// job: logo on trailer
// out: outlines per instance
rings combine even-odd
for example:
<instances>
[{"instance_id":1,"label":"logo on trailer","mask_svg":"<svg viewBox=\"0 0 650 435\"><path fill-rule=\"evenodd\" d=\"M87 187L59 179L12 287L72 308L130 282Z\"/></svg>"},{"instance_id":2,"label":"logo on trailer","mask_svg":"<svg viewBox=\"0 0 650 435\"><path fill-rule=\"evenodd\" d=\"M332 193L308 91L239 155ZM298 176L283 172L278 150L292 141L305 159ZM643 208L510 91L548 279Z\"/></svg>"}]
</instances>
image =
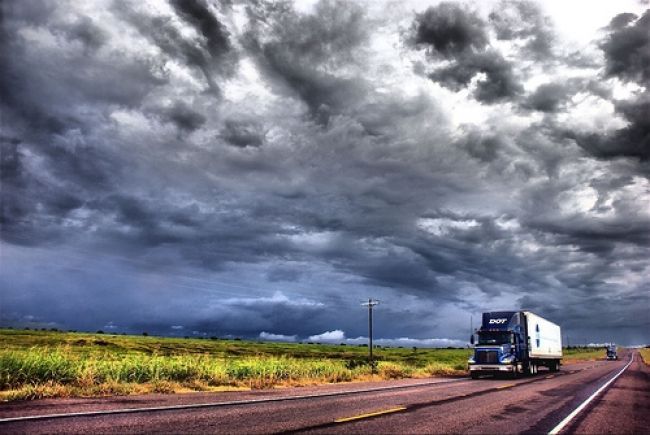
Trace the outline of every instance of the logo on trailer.
<instances>
[{"instance_id":1,"label":"logo on trailer","mask_svg":"<svg viewBox=\"0 0 650 435\"><path fill-rule=\"evenodd\" d=\"M507 318L503 318L499 319L491 319L489 320L489 324L497 324L497 325L501 324L505 324L508 320Z\"/></svg>"}]
</instances>

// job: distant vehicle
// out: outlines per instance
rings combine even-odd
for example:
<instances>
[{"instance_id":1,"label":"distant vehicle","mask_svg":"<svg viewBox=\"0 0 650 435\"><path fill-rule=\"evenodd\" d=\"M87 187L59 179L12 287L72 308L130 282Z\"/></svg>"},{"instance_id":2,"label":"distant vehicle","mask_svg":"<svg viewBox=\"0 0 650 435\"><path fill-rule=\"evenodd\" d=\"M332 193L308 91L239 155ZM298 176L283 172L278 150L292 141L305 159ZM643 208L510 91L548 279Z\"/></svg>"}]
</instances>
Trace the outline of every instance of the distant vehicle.
<instances>
[{"instance_id":1,"label":"distant vehicle","mask_svg":"<svg viewBox=\"0 0 650 435\"><path fill-rule=\"evenodd\" d=\"M606 359L609 360L618 360L617 351L616 345L609 345L606 349Z\"/></svg>"},{"instance_id":2,"label":"distant vehicle","mask_svg":"<svg viewBox=\"0 0 650 435\"><path fill-rule=\"evenodd\" d=\"M546 366L553 372L559 371L562 355L561 331L559 326L529 311L483 312L482 325L477 332L478 340L475 346L473 356L467 361L471 376L474 380L483 374L508 374L514 376L521 374L537 374L539 366ZM470 342L475 345L473 333Z\"/></svg>"}]
</instances>

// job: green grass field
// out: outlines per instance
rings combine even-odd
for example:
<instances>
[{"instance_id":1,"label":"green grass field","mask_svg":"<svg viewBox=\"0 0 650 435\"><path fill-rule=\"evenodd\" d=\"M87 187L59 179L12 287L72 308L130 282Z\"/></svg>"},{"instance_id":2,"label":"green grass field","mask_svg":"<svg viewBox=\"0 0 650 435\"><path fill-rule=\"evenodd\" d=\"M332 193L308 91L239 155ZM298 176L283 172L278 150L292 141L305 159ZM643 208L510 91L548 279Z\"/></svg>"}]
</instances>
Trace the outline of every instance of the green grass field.
<instances>
[{"instance_id":1,"label":"green grass field","mask_svg":"<svg viewBox=\"0 0 650 435\"><path fill-rule=\"evenodd\" d=\"M0 398L7 400L68 396L88 396L156 392L208 391L244 388L264 388L362 380L464 374L469 349L429 349L395 348L374 350L377 367L374 377L366 361L367 347L334 345L274 343L236 340L171 338L24 330L0 329Z\"/></svg>"},{"instance_id":2,"label":"green grass field","mask_svg":"<svg viewBox=\"0 0 650 435\"><path fill-rule=\"evenodd\" d=\"M336 382L389 379L443 375L464 375L470 349L382 348L373 350L378 367L374 376L366 360L368 347L318 344L278 343L234 340L154 337L25 330L0 329L0 400L30 399L48 397L115 395L155 392L167 393L294 386ZM602 350L570 349L566 351L569 360L602 358Z\"/></svg>"},{"instance_id":3,"label":"green grass field","mask_svg":"<svg viewBox=\"0 0 650 435\"><path fill-rule=\"evenodd\" d=\"M600 360L605 359L606 352L604 348L571 347L572 348L563 348L563 360L565 363L569 363L573 361L596 360Z\"/></svg>"}]
</instances>

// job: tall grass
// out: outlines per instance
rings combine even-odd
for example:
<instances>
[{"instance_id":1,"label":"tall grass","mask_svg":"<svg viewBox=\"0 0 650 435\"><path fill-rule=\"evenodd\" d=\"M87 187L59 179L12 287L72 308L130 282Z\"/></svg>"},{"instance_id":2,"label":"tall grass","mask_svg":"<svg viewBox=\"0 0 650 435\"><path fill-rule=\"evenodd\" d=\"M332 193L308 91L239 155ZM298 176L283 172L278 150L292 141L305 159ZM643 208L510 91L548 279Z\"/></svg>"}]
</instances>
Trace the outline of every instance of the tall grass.
<instances>
[{"instance_id":1,"label":"tall grass","mask_svg":"<svg viewBox=\"0 0 650 435\"><path fill-rule=\"evenodd\" d=\"M647 348L643 348L639 349L639 350L641 357L645 364L650 366L650 348L646 347Z\"/></svg>"},{"instance_id":2,"label":"tall grass","mask_svg":"<svg viewBox=\"0 0 650 435\"><path fill-rule=\"evenodd\" d=\"M53 382L58 384L84 387L106 383L131 383L140 384L165 381L186 384L196 381L212 386L239 386L246 385L258 388L264 388L283 383L310 380L325 382L349 381L369 372L369 367L347 368L342 361L325 361L284 358L251 357L231 360L206 356L185 355L173 356L141 355L128 355L115 359L84 358L62 349L53 350L33 348L28 350L0 351L0 390L20 388L25 385L35 385Z\"/></svg>"},{"instance_id":3,"label":"tall grass","mask_svg":"<svg viewBox=\"0 0 650 435\"><path fill-rule=\"evenodd\" d=\"M573 361L579 361L592 360L592 361L604 359L606 354L604 348L583 347L573 347L569 348L563 348L563 359L565 363L569 363Z\"/></svg>"},{"instance_id":4,"label":"tall grass","mask_svg":"<svg viewBox=\"0 0 650 435\"><path fill-rule=\"evenodd\" d=\"M51 331L32 331L0 329L0 399L19 399L58 396L81 395L88 396L156 392L200 391L238 388L268 388L279 385L302 385L375 379L393 379L462 373L469 351L464 349L377 348L375 354L377 369L374 376L366 359L367 347L314 344L267 343L238 340L208 340L59 332Z\"/></svg>"}]
</instances>

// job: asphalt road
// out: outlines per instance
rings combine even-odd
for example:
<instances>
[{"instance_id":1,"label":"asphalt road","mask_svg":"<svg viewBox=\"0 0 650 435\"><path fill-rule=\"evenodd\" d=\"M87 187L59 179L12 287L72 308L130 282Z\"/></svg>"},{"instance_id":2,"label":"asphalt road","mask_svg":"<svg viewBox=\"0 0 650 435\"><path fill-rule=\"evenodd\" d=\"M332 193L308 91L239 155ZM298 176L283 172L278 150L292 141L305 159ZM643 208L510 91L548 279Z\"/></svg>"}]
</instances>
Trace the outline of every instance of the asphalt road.
<instances>
[{"instance_id":1,"label":"asphalt road","mask_svg":"<svg viewBox=\"0 0 650 435\"><path fill-rule=\"evenodd\" d=\"M641 362L638 354L623 353L620 361L602 361L565 365L559 373L540 372L539 376L516 379L455 379L407 380L373 383L341 384L307 388L276 389L266 391L177 395L161 395L99 399L64 399L0 404L0 433L218 433L266 433L289 432L312 433L547 433L553 429L595 392L624 368L633 356L633 363L564 427L560 433L649 433L648 418L650 414L650 370ZM74 412L86 413L76 416L33 418L40 415L67 414ZM33 420L9 421L5 419L30 416ZM114 414L86 414L132 409ZM174 407L176 409L150 409Z\"/></svg>"}]
</instances>

